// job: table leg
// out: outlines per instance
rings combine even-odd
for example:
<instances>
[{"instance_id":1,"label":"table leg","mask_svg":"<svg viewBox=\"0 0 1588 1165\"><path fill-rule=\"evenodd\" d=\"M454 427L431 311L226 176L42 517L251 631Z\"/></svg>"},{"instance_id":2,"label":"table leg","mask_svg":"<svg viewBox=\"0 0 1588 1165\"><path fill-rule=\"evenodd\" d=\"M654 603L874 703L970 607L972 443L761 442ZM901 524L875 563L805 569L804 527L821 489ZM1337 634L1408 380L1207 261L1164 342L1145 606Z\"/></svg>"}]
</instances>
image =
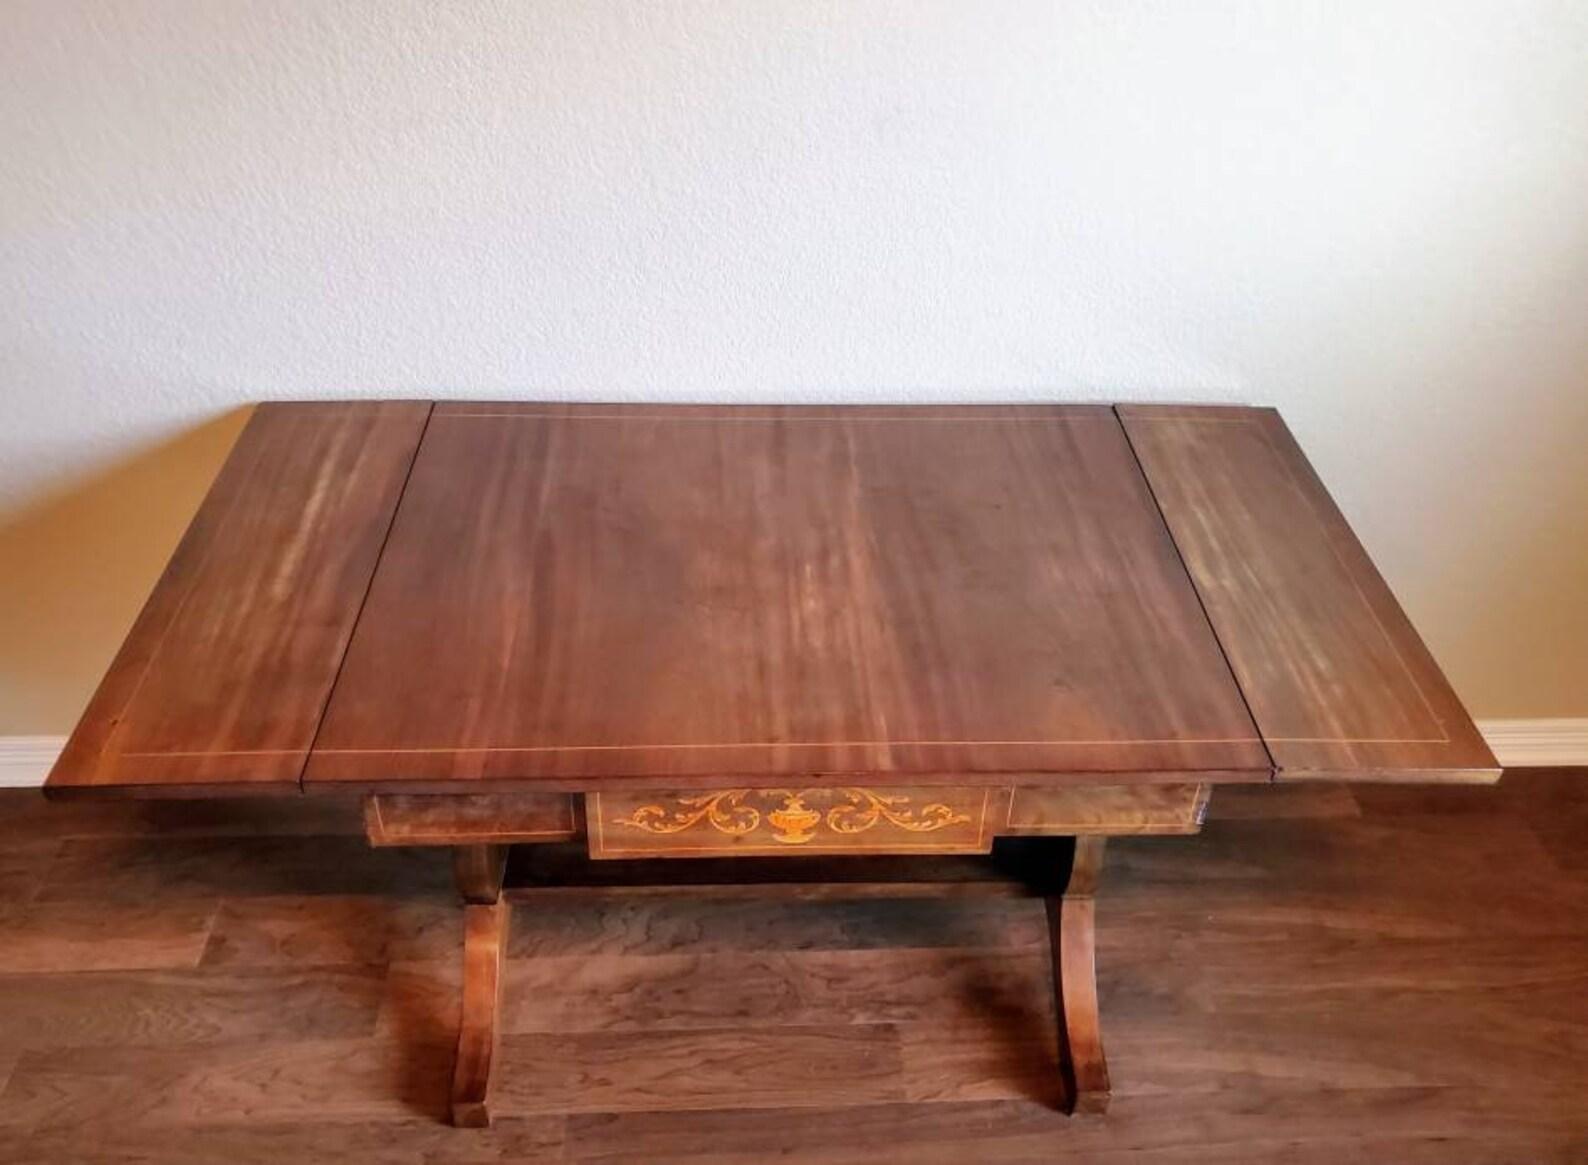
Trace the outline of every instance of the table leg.
<instances>
[{"instance_id":1,"label":"table leg","mask_svg":"<svg viewBox=\"0 0 1588 1165\"><path fill-rule=\"evenodd\" d=\"M454 851L454 873L460 895L465 901L461 1022L451 1090L452 1124L461 1127L484 1127L490 1125L489 1098L493 1065L499 1049L499 1013L505 955L511 907L501 896L508 847L501 845L457 846Z\"/></svg>"},{"instance_id":2,"label":"table leg","mask_svg":"<svg viewBox=\"0 0 1588 1165\"><path fill-rule=\"evenodd\" d=\"M490 904L498 901L503 883L508 849L506 845L478 844L454 846L454 877L460 895L466 903Z\"/></svg>"},{"instance_id":3,"label":"table leg","mask_svg":"<svg viewBox=\"0 0 1588 1165\"><path fill-rule=\"evenodd\" d=\"M1101 1113L1107 1110L1110 1085L1101 1037L1095 971L1094 895L1102 863L1105 838L1094 836L1076 837L1069 878L1061 896L1047 898L1061 1063L1068 1112Z\"/></svg>"},{"instance_id":4,"label":"table leg","mask_svg":"<svg viewBox=\"0 0 1588 1165\"><path fill-rule=\"evenodd\" d=\"M484 1127L490 1124L489 1098L493 1065L499 1049L499 1014L505 952L511 907L505 900L490 904L466 904L462 1014L451 1092L452 1124L461 1127Z\"/></svg>"}]
</instances>

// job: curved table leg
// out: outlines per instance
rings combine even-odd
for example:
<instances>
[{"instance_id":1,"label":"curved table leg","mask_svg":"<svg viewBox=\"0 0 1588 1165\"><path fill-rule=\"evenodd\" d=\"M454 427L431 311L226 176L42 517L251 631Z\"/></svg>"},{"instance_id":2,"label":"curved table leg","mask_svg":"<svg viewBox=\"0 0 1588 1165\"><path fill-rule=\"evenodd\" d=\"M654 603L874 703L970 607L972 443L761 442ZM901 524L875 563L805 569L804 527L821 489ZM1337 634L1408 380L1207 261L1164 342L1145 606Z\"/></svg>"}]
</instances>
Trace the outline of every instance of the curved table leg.
<instances>
[{"instance_id":1,"label":"curved table leg","mask_svg":"<svg viewBox=\"0 0 1588 1165\"><path fill-rule=\"evenodd\" d=\"M506 901L465 905L465 924L462 1017L451 1091L452 1124L461 1127L484 1127L490 1125L489 1096L493 1063L497 1057L499 1042L498 1018L510 908Z\"/></svg>"},{"instance_id":2,"label":"curved table leg","mask_svg":"<svg viewBox=\"0 0 1588 1165\"><path fill-rule=\"evenodd\" d=\"M1050 930L1061 1067L1065 1085L1067 1111L1100 1114L1107 1110L1110 1085L1101 1037L1095 971L1095 891L1103 857L1104 837L1076 837L1070 876L1062 896L1046 900Z\"/></svg>"}]
</instances>

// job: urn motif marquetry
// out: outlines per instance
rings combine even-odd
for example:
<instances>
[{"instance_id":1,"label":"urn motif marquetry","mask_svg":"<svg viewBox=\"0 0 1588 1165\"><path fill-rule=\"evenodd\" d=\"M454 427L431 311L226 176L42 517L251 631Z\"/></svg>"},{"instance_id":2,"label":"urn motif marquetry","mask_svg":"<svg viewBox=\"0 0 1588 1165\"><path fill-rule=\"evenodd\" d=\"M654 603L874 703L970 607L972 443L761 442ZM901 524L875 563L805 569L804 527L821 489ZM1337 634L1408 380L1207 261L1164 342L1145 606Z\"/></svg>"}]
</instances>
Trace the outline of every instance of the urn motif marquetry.
<instances>
[{"instance_id":1,"label":"urn motif marquetry","mask_svg":"<svg viewBox=\"0 0 1588 1165\"><path fill-rule=\"evenodd\" d=\"M972 788L906 788L881 791L852 786L817 787L796 789L730 789L701 793L594 793L587 796L591 854L596 857L833 852L885 854L929 852L974 853L988 851L993 823L988 808L996 800L1000 814L1007 805L1004 790Z\"/></svg>"}]
</instances>

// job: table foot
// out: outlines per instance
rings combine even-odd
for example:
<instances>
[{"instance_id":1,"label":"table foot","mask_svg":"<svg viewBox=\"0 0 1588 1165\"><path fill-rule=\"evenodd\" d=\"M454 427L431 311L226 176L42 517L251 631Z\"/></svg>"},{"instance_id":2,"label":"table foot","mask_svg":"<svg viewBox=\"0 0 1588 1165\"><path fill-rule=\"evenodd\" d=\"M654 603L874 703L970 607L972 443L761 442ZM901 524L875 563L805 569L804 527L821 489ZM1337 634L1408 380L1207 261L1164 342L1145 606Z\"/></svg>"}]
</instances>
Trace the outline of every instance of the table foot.
<instances>
[{"instance_id":1,"label":"table foot","mask_svg":"<svg viewBox=\"0 0 1588 1165\"><path fill-rule=\"evenodd\" d=\"M1108 1108L1110 1084L1101 1035L1095 972L1095 889L1102 864L1104 837L1077 837L1069 880L1062 896L1047 899L1060 1053L1060 1067L1065 1086L1065 1107L1067 1112L1101 1114Z\"/></svg>"},{"instance_id":2,"label":"table foot","mask_svg":"<svg viewBox=\"0 0 1588 1165\"><path fill-rule=\"evenodd\" d=\"M489 1096L494 1063L499 1055L499 1015L505 953L511 906L505 900L489 904L466 904L463 967L462 1017L451 1091L451 1122L458 1127L484 1127L490 1124Z\"/></svg>"}]
</instances>

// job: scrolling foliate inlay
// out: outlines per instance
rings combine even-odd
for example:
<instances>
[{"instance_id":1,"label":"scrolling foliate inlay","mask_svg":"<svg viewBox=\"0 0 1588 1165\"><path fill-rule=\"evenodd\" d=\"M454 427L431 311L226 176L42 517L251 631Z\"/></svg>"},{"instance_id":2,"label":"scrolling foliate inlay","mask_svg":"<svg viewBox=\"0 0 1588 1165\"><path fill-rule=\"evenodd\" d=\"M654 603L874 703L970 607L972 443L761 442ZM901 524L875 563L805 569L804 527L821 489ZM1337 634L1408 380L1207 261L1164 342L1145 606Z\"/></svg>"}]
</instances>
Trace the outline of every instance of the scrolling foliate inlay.
<instances>
[{"instance_id":1,"label":"scrolling foliate inlay","mask_svg":"<svg viewBox=\"0 0 1588 1165\"><path fill-rule=\"evenodd\" d=\"M802 845L815 839L823 827L837 834L860 835L884 823L912 833L931 833L949 826L971 822L970 816L938 801L914 809L908 796L881 794L857 786L831 789L769 790L734 789L677 798L673 808L658 804L639 805L626 816L613 819L612 824L632 827L653 834L678 834L703 823L719 833L736 837L754 835L765 822L772 840L787 845ZM837 801L824 811L806 803L825 799ZM764 813L748 802L754 798L771 803Z\"/></svg>"}]
</instances>

